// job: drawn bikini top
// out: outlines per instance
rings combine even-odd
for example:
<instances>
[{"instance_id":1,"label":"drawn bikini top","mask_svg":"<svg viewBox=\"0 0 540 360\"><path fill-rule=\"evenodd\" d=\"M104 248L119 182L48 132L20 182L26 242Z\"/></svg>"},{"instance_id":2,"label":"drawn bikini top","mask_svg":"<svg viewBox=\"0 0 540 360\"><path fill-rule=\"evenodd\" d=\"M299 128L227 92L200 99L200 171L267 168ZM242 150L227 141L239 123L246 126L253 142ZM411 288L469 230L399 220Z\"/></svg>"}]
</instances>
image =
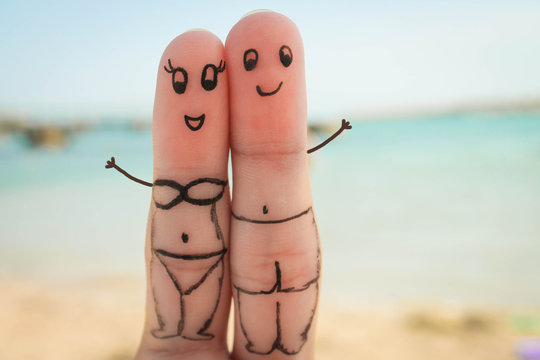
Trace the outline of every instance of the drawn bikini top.
<instances>
[{"instance_id":1,"label":"drawn bikini top","mask_svg":"<svg viewBox=\"0 0 540 360\"><path fill-rule=\"evenodd\" d=\"M159 187L169 187L179 192L178 195L167 203L160 203L153 197L154 202L157 208L167 210L179 204L184 201L193 205L204 206L213 204L222 198L227 183L226 179L225 181L213 178L201 178L190 182L184 186L172 180L160 179L156 180L153 185L155 190ZM218 192L211 191L209 195L207 190L205 194L200 197L195 196L191 197L189 193L190 191L195 189L204 185L208 186L208 184L214 185L218 187Z\"/></svg>"}]
</instances>

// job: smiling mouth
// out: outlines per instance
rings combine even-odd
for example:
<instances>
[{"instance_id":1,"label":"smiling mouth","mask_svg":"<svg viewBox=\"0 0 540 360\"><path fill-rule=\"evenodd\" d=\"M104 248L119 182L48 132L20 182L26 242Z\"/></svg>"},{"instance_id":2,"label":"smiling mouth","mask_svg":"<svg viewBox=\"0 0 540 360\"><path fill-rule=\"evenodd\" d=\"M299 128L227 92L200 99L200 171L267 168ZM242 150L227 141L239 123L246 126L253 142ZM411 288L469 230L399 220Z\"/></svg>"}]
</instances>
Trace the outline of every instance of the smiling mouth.
<instances>
[{"instance_id":1,"label":"smiling mouth","mask_svg":"<svg viewBox=\"0 0 540 360\"><path fill-rule=\"evenodd\" d=\"M186 124L189 129L193 131L197 131L198 130L203 126L205 118L204 112L201 116L197 117L191 117L187 115L184 115L185 121Z\"/></svg>"},{"instance_id":2,"label":"smiling mouth","mask_svg":"<svg viewBox=\"0 0 540 360\"><path fill-rule=\"evenodd\" d=\"M262 96L270 96L276 94L280 89L283 83L282 81L281 81L276 89L270 92L266 92L262 91L259 85L256 86L256 89L259 95Z\"/></svg>"}]
</instances>

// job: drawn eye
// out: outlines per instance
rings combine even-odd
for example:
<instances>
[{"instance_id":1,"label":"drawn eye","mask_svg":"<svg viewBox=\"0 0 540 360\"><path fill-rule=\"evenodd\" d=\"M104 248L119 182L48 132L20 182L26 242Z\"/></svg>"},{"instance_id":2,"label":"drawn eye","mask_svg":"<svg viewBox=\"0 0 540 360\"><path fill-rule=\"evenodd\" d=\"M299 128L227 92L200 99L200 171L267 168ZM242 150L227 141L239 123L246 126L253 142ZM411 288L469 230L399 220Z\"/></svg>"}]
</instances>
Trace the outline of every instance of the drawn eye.
<instances>
[{"instance_id":1,"label":"drawn eye","mask_svg":"<svg viewBox=\"0 0 540 360\"><path fill-rule=\"evenodd\" d=\"M172 74L172 81L173 87L176 93L179 94L183 94L185 91L187 86L188 76L187 72L182 68L175 68Z\"/></svg>"},{"instance_id":2,"label":"drawn eye","mask_svg":"<svg viewBox=\"0 0 540 360\"><path fill-rule=\"evenodd\" d=\"M168 63L169 67L164 66L165 71L172 74L172 84L174 91L178 94L183 94L186 90L188 79L188 74L183 68L179 67L173 67L169 58Z\"/></svg>"},{"instance_id":3,"label":"drawn eye","mask_svg":"<svg viewBox=\"0 0 540 360\"><path fill-rule=\"evenodd\" d=\"M289 67L292 62L293 57L291 49L288 46L284 45L280 48L279 52L280 60L284 67Z\"/></svg>"},{"instance_id":4,"label":"drawn eye","mask_svg":"<svg viewBox=\"0 0 540 360\"><path fill-rule=\"evenodd\" d=\"M201 85L205 90L210 91L216 88L217 84L217 79L218 73L225 71L225 62L220 61L219 68L212 64L207 64L203 69L201 80Z\"/></svg>"},{"instance_id":5,"label":"drawn eye","mask_svg":"<svg viewBox=\"0 0 540 360\"><path fill-rule=\"evenodd\" d=\"M210 91L214 89L217 85L217 68L212 64L207 64L204 68L202 73L201 84L204 89L208 91ZM207 79L208 73L210 73L211 79Z\"/></svg>"},{"instance_id":6,"label":"drawn eye","mask_svg":"<svg viewBox=\"0 0 540 360\"><path fill-rule=\"evenodd\" d=\"M244 65L244 67L246 71L250 71L254 69L256 67L258 59L258 54L256 50L254 49L249 49L245 51L243 59Z\"/></svg>"}]
</instances>

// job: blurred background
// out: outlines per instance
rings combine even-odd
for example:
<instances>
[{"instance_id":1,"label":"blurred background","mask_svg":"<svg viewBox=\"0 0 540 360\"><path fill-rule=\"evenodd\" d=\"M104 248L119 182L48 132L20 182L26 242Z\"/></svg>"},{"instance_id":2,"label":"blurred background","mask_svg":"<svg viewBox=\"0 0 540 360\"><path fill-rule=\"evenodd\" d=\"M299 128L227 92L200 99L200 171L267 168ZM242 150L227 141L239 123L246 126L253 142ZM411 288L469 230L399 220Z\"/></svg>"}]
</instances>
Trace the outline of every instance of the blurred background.
<instances>
[{"instance_id":1,"label":"blurred background","mask_svg":"<svg viewBox=\"0 0 540 360\"><path fill-rule=\"evenodd\" d=\"M398 0L373 2L257 1L161 1L145 2L1 1L0 6L0 359L128 359L133 357L142 328L145 283L143 249L150 191L103 167L110 156L135 176L152 179L151 117L155 80L161 53L172 38L190 28L207 28L225 41L229 29L248 11L266 7L289 16L298 26L305 41L310 143L314 146L338 128L343 117L352 122L353 129L310 157L312 184L323 246L323 286L316 346L318 359L539 359L540 315L540 35L540 2L531 0L442 1Z\"/></svg>"}]
</instances>

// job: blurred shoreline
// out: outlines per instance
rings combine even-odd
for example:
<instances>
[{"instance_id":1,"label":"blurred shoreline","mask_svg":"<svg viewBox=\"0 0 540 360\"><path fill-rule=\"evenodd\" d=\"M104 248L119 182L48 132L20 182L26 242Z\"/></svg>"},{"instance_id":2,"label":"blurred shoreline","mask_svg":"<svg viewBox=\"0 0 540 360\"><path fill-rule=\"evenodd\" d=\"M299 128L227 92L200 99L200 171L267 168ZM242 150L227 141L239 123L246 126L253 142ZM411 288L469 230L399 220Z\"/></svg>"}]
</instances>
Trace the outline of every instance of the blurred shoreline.
<instances>
[{"instance_id":1,"label":"blurred shoreline","mask_svg":"<svg viewBox=\"0 0 540 360\"><path fill-rule=\"evenodd\" d=\"M540 114L514 114L484 115L466 115L361 123L310 159L313 200L317 208L320 234L324 242L325 293L339 296L344 302L366 300L450 299L463 304L492 303L505 305L540 304L540 288L533 286L538 272L538 225L540 169L538 165L540 147ZM21 135L0 138L0 214L3 222L0 250L0 272L34 276L37 282L47 277L75 277L89 274L144 273L144 264L140 252L143 247L148 205L149 190L128 181L116 172L104 169L105 160L114 155L121 166L142 179L152 179L152 143L150 127L142 131L127 130L119 125L104 126L95 130L81 133L60 151L26 147ZM314 136L308 140L315 145L325 137Z\"/></svg>"},{"instance_id":2,"label":"blurred shoreline","mask_svg":"<svg viewBox=\"0 0 540 360\"><path fill-rule=\"evenodd\" d=\"M22 135L28 147L61 148L68 144L73 135L100 129L119 129L137 131L151 130L151 119L138 117L116 117L85 119L72 118L68 120L59 118L40 119L30 116L16 115L0 112L0 134L15 134ZM390 110L382 110L362 111L347 117L350 122L364 122L398 120L402 119L439 117L463 114L540 113L540 98L532 98L513 101L495 101L475 102L426 107L407 107ZM313 117L308 120L308 132L313 135L331 134L336 130L341 118L329 118Z\"/></svg>"}]
</instances>

